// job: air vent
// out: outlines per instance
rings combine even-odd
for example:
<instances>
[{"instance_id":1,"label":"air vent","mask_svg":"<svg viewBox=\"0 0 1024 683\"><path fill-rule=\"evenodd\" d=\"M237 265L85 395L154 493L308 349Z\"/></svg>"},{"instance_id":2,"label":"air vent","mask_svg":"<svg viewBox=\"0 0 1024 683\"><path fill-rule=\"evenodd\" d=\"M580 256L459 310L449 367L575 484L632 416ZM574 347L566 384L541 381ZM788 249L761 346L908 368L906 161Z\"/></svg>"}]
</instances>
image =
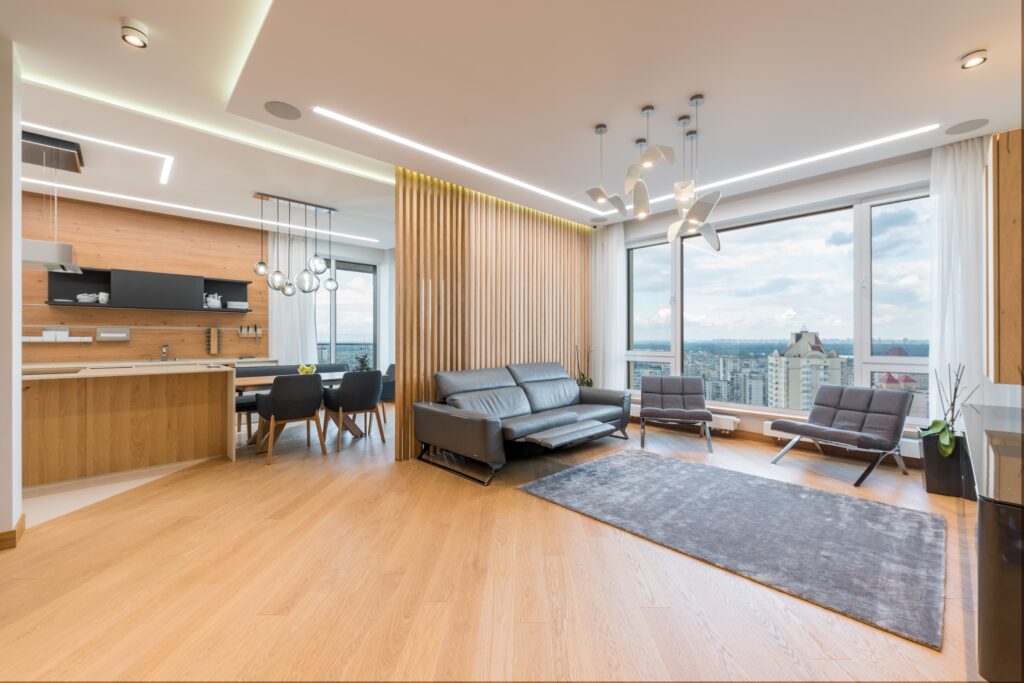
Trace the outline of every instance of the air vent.
<instances>
[{"instance_id":1,"label":"air vent","mask_svg":"<svg viewBox=\"0 0 1024 683\"><path fill-rule=\"evenodd\" d=\"M80 144L73 142L26 131L22 131L22 162L81 174L84 162Z\"/></svg>"}]
</instances>

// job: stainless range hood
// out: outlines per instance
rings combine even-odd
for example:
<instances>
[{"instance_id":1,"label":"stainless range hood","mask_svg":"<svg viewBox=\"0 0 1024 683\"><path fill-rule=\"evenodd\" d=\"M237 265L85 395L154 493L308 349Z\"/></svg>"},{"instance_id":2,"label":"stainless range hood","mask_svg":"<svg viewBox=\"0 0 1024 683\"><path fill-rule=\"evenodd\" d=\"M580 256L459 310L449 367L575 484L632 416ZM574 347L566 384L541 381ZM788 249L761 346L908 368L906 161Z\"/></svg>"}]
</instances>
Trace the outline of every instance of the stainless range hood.
<instances>
[{"instance_id":1,"label":"stainless range hood","mask_svg":"<svg viewBox=\"0 0 1024 683\"><path fill-rule=\"evenodd\" d=\"M53 272L81 274L82 270L74 262L73 244L42 240L22 239L22 262L24 268L41 268Z\"/></svg>"},{"instance_id":2,"label":"stainless range hood","mask_svg":"<svg viewBox=\"0 0 1024 683\"><path fill-rule=\"evenodd\" d=\"M77 143L39 134L22 131L22 156L23 162L42 166L46 168L81 173L84 164L81 146ZM22 262L24 268L41 268L54 272L81 274L83 270L74 263L73 246L69 243L62 243L57 241L22 239ZM56 236L56 188L53 197L53 229Z\"/></svg>"}]
</instances>

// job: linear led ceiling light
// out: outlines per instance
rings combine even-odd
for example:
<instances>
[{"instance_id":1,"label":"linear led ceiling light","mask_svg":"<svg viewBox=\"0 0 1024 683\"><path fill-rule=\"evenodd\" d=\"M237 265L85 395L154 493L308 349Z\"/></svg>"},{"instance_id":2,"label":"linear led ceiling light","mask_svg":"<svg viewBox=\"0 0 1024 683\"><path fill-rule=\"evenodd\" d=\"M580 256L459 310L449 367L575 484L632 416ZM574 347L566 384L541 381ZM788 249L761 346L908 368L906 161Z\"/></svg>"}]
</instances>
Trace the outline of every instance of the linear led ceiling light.
<instances>
[{"instance_id":1,"label":"linear led ceiling light","mask_svg":"<svg viewBox=\"0 0 1024 683\"><path fill-rule=\"evenodd\" d=\"M520 180L431 147L319 106L314 106L313 112L340 123L422 152L482 174L588 212L593 213L593 207Z\"/></svg>"},{"instance_id":2,"label":"linear led ceiling light","mask_svg":"<svg viewBox=\"0 0 1024 683\"><path fill-rule=\"evenodd\" d=\"M336 231L332 233L326 230L301 225L297 225L269 220L261 220L257 217L248 216L162 201L138 197L71 185L22 177L21 182L25 184L32 184L110 198L136 202L144 204L180 210L252 223L275 226L340 237L346 239L355 240L373 243L379 243L378 239L343 233Z\"/></svg>"},{"instance_id":3,"label":"linear led ceiling light","mask_svg":"<svg viewBox=\"0 0 1024 683\"><path fill-rule=\"evenodd\" d=\"M759 170L735 176L699 186L695 191L704 191L747 180L779 172L873 147L886 144L910 137L933 131L939 128L939 124L936 123L834 150ZM670 193L649 200L653 203L674 200L674 193Z\"/></svg>"},{"instance_id":4,"label":"linear led ceiling light","mask_svg":"<svg viewBox=\"0 0 1024 683\"><path fill-rule=\"evenodd\" d=\"M22 121L21 126L25 127L105 145L119 149L162 159L162 165L159 180L160 184L167 184L174 160L173 156L87 135L55 128L34 123Z\"/></svg>"}]
</instances>

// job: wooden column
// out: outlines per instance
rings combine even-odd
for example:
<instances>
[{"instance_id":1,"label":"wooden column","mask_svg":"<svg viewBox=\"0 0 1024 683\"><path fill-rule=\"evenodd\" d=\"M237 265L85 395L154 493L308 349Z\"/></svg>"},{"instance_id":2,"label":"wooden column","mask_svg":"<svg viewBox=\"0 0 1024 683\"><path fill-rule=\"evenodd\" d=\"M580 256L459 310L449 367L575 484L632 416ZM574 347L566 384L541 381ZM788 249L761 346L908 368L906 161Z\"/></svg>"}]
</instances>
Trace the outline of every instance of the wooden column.
<instances>
[{"instance_id":1,"label":"wooden column","mask_svg":"<svg viewBox=\"0 0 1024 683\"><path fill-rule=\"evenodd\" d=\"M437 371L501 366L515 362L558 361L573 373L577 346L584 355L589 347L589 227L540 212L405 169L396 169L396 459L414 458L420 448L414 437L411 406L414 402L435 399L433 376Z\"/></svg>"}]
</instances>

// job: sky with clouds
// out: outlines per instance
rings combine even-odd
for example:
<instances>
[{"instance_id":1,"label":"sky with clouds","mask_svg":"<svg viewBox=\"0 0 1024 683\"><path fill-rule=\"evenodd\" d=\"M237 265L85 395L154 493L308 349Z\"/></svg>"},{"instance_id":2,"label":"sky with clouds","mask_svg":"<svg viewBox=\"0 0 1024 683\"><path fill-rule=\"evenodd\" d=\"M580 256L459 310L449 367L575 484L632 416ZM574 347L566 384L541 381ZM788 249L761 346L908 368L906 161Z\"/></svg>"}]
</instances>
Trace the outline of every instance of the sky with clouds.
<instances>
[{"instance_id":1,"label":"sky with clouds","mask_svg":"<svg viewBox=\"0 0 1024 683\"><path fill-rule=\"evenodd\" d=\"M722 251L713 253L700 238L684 241L683 325L685 339L784 339L804 326L828 339L845 339L853 337L853 213L851 208L720 233ZM886 339L926 339L928 334L929 231L927 198L874 207L872 220L873 282L873 336ZM669 340L671 334L671 312L669 298L671 278L670 247L666 244L633 251L633 332L635 341Z\"/></svg>"},{"instance_id":2,"label":"sky with clouds","mask_svg":"<svg viewBox=\"0 0 1024 683\"><path fill-rule=\"evenodd\" d=\"M336 292L337 310L337 343L372 343L374 338L374 295L373 276L369 273L349 271L339 269L336 276L339 286ZM317 340L321 343L329 343L330 317L329 293L321 286L316 295L316 318Z\"/></svg>"}]
</instances>

